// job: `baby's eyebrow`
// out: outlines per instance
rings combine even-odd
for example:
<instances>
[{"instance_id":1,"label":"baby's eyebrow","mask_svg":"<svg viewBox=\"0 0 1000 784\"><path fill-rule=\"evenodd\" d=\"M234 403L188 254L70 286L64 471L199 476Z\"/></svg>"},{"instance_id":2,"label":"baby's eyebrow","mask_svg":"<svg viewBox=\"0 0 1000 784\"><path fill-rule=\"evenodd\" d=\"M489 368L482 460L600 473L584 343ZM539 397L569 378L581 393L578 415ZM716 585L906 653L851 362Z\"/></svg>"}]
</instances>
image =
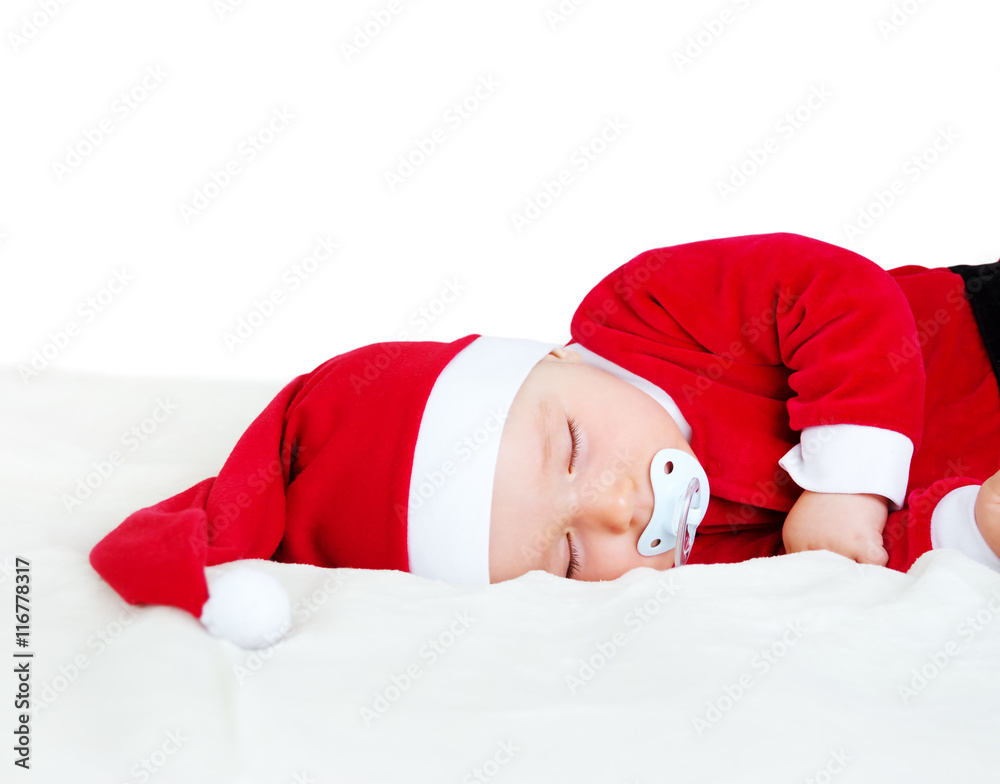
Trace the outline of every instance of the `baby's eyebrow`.
<instances>
[{"instance_id":1,"label":"baby's eyebrow","mask_svg":"<svg viewBox=\"0 0 1000 784\"><path fill-rule=\"evenodd\" d=\"M543 434L543 451L542 472L543 476L547 476L549 472L549 463L551 462L552 448L552 439L550 429L548 425L551 413L551 410L544 398L539 401L538 414L538 421L539 427Z\"/></svg>"}]
</instances>

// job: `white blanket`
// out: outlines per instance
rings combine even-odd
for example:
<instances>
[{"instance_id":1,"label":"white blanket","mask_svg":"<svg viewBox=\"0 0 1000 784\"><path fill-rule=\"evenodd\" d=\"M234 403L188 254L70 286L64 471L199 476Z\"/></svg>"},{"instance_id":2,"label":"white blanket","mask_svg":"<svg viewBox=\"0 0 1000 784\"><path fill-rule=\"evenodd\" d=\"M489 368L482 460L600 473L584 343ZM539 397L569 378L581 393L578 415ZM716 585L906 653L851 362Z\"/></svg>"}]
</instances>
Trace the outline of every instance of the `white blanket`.
<instances>
[{"instance_id":1,"label":"white blanket","mask_svg":"<svg viewBox=\"0 0 1000 784\"><path fill-rule=\"evenodd\" d=\"M86 558L90 547L126 515L216 473L239 434L282 385L91 377L50 370L24 387L13 372L0 375L3 569L0 577L5 606L12 607L16 556L30 561L30 646L15 648L12 611L3 632L10 652L31 651L30 774L11 773L19 711L5 698L3 781L72 782L623 782L996 782L1000 772L1000 577L954 551L931 552L905 575L819 551L731 565L689 566L666 574L640 568L611 583L578 583L538 572L484 589L457 588L404 574L253 562L285 585L295 606L289 637L273 648L252 654L209 636L193 617L168 607L130 608L92 571ZM5 695L17 692L18 679L6 665ZM232 566L209 569L212 578Z\"/></svg>"}]
</instances>

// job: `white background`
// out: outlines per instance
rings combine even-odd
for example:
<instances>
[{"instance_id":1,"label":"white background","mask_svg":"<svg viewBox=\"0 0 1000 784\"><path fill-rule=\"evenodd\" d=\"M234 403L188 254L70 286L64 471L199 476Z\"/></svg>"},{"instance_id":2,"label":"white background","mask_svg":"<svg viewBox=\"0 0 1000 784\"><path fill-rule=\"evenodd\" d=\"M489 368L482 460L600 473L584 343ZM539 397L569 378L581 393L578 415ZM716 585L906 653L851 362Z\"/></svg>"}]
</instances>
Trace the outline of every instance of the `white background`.
<instances>
[{"instance_id":1,"label":"white background","mask_svg":"<svg viewBox=\"0 0 1000 784\"><path fill-rule=\"evenodd\" d=\"M836 770L834 781L995 782L999 761L996 576L950 550L931 551L907 574L858 564L826 551L677 570L681 592L576 694L566 684L657 591L660 574L643 568L615 581L588 584L535 573L485 590L443 585L391 571L349 570L342 593L328 593L244 685L235 674L251 660L169 607L129 613L85 561L92 544L131 512L215 474L245 426L289 378L355 346L400 337L449 341L473 332L564 342L576 303L607 273L648 248L737 234L791 230L851 248L883 266L979 264L1000 257L998 4L987 0L675 1L589 0L555 25L559 2L405 0L382 26L390 0L282 3L248 0L222 16L211 0L165 2L6 0L0 9L0 513L3 584L17 555L33 559L34 689L34 782L125 781L177 729L191 740L157 771L154 781L463 781L510 738L522 749L497 782L806 781ZM432 667L416 653L461 611L471 611L478 624ZM427 673L371 728L359 713L415 662ZM314 596L328 575L309 565L268 564L295 601ZM222 338L278 287L287 299L233 352ZM281 279L327 234L341 247L294 291ZM232 159L243 171L190 222L179 211ZM574 180L520 233L511 221L564 168ZM385 178L439 126L448 138L394 190ZM692 726L749 674L756 685L701 738ZM253 161L238 152L277 109L295 117ZM801 620L809 631L765 674L749 663ZM571 162L610 119L628 126L584 172ZM778 147L735 193L724 199L719 187L769 139ZM490 77L500 86L457 128L444 116ZM909 702L898 691L955 644L959 653ZM422 331L415 318L455 281L464 291ZM166 76L125 118L119 101L158 69ZM942 130L958 137L926 170L913 168ZM74 166L70 154L105 121L113 129ZM957 631L987 606L986 625L969 640ZM861 233L844 230L872 207L883 214ZM162 397L179 407L165 424L150 418ZM351 57L343 49L362 33L367 24L375 36ZM876 198L896 180L904 191L885 209ZM808 116L788 139L784 117L798 109ZM123 437L148 423L140 447L128 451ZM104 287L122 269L131 282L115 295ZM126 453L112 473L97 473L114 449ZM4 667L3 695L15 693L13 667ZM814 111L802 105L816 91L830 96ZM852 759L843 773L831 764L842 748ZM108 302L89 319L91 296ZM7 701L2 732L15 729ZM81 379L79 371L125 377Z\"/></svg>"},{"instance_id":2,"label":"white background","mask_svg":"<svg viewBox=\"0 0 1000 784\"><path fill-rule=\"evenodd\" d=\"M666 3L646 1L464 3L452 0L317 3L99 2L59 4L16 0L0 12L0 268L3 272L0 367L31 385L53 368L130 375L287 379L357 345L400 338L450 341L473 332L565 342L575 305L600 278L644 249L721 236L791 230L850 248L885 266L981 263L1000 257L998 166L1000 57L996 45L1000 6L987 0L808 3L780 0ZM573 180L520 232L513 219L565 168ZM242 171L189 221L180 212L233 159ZM335 239L340 249L292 289L289 277L322 235ZM276 288L285 298L239 345L227 347L225 339ZM386 179L437 127L446 138L394 188ZM239 148L266 127L275 109L295 116L252 161ZM609 120L626 126L583 172L575 162ZM740 164L757 169L727 198L719 190ZM896 179L904 191L884 209L875 197ZM770 137L777 148L759 167L747 158ZM877 220L862 232L846 231L874 203ZM104 289L117 270L131 280L118 294ZM473 108L459 126L448 112L467 99ZM449 282L463 291L452 304L436 301ZM480 101L473 96L482 79L499 85ZM88 150L103 120L112 129ZM790 133L786 113L806 118ZM138 96L126 116L120 95ZM435 310L433 321L419 321L421 307ZM87 297L106 302L98 314ZM910 160L925 154L923 170Z\"/></svg>"}]
</instances>

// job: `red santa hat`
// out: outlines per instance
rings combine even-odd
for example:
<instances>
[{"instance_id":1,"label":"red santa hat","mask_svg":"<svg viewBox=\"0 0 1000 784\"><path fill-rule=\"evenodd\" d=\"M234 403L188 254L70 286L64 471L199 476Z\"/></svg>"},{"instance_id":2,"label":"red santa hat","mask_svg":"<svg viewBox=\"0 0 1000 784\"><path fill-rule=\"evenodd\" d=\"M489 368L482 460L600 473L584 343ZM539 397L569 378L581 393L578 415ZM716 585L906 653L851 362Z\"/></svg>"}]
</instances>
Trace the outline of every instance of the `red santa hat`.
<instances>
[{"instance_id":1,"label":"red santa hat","mask_svg":"<svg viewBox=\"0 0 1000 784\"><path fill-rule=\"evenodd\" d=\"M278 585L262 573L213 586L211 600L204 567L245 559L266 559L328 567L395 569L456 584L489 584L489 530L493 479L504 421L514 398L529 371L557 345L527 340L470 335L453 342L394 342L369 345L335 357L287 385L245 431L218 474L164 501L134 513L92 548L90 563L127 602L176 606L200 618L212 632L250 648L273 642L288 626L288 599Z\"/></svg>"}]
</instances>

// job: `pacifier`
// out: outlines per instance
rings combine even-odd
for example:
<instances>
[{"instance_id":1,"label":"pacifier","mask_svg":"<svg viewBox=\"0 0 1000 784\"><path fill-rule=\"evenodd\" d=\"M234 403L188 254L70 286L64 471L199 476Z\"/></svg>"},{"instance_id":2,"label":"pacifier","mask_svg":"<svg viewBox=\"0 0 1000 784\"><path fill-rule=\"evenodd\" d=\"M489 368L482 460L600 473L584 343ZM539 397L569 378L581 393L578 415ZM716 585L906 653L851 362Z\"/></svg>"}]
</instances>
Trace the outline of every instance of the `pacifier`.
<instances>
[{"instance_id":1,"label":"pacifier","mask_svg":"<svg viewBox=\"0 0 1000 784\"><path fill-rule=\"evenodd\" d=\"M637 547L639 554L646 556L657 555L675 548L675 567L686 563L691 550L697 529L707 510L709 495L709 485L706 473L696 458L684 451L676 449L663 449L656 453L651 461L650 474L654 496L654 507L650 521L640 537Z\"/></svg>"}]
</instances>

